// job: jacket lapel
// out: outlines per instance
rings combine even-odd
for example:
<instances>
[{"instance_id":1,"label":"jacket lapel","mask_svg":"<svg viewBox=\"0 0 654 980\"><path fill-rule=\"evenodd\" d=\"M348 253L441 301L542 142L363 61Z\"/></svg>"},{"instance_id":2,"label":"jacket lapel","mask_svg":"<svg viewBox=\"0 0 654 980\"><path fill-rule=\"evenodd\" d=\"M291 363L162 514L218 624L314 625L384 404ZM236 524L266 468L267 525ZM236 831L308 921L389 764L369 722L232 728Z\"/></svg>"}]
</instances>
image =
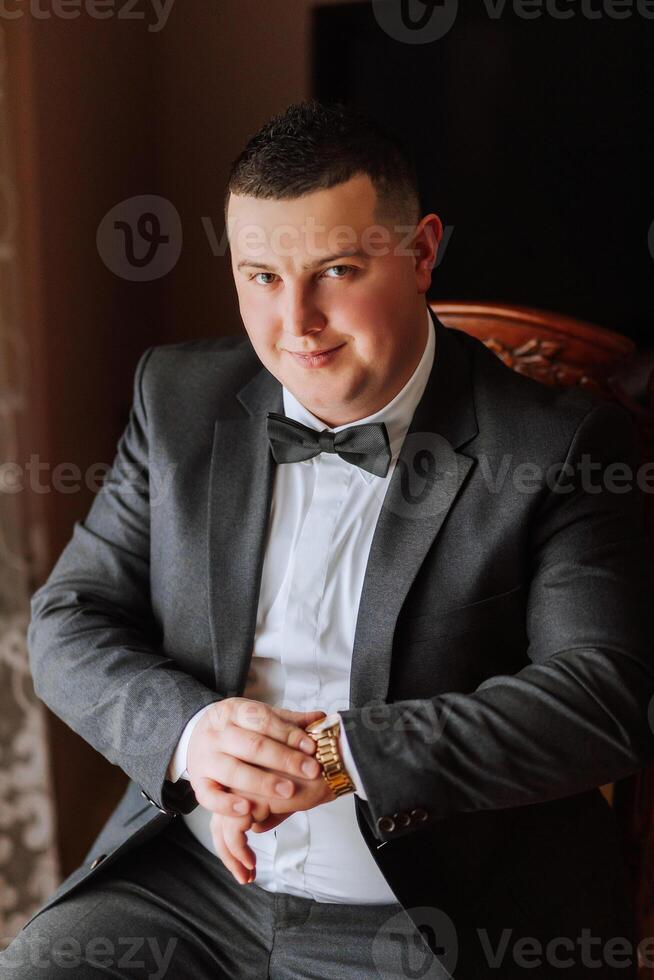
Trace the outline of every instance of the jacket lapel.
<instances>
[{"instance_id":1,"label":"jacket lapel","mask_svg":"<svg viewBox=\"0 0 654 980\"><path fill-rule=\"evenodd\" d=\"M470 357L466 348L440 322L430 310L436 333L434 366L409 428L392 475L372 540L359 607L353 650L350 690L350 706L359 707L386 700L390 672L393 638L397 618L413 581L474 464L474 459L455 450L478 433L473 397Z\"/></svg>"},{"instance_id":2,"label":"jacket lapel","mask_svg":"<svg viewBox=\"0 0 654 980\"><path fill-rule=\"evenodd\" d=\"M475 461L455 450L477 434L468 353L432 313L436 334L436 355L432 372L409 429L387 491L374 534L364 580L354 641L350 694L352 707L385 699L387 690L395 624L408 590ZM240 418L217 419L214 426L208 501L208 552L209 612L216 690L230 697L243 692L253 645L266 537L276 465L269 450L266 425L267 411L283 412L282 385L263 367L236 396L247 414Z\"/></svg>"},{"instance_id":3,"label":"jacket lapel","mask_svg":"<svg viewBox=\"0 0 654 980\"><path fill-rule=\"evenodd\" d=\"M248 413L241 418L219 419L215 421L210 471L208 509L208 548L209 618L212 640L216 690L228 696L240 695L244 687L253 646L268 519L272 497L275 463L269 450L265 415L269 411L283 412L282 386L264 367L241 391L237 397Z\"/></svg>"}]
</instances>

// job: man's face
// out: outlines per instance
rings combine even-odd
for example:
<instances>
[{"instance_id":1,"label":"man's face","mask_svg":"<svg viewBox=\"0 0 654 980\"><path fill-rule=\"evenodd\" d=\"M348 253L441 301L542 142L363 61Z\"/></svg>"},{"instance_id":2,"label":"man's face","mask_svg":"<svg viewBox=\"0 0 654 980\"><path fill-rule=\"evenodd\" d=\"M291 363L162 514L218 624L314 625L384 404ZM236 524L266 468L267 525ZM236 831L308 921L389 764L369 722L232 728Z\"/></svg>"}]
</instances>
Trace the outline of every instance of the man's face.
<instances>
[{"instance_id":1,"label":"man's face","mask_svg":"<svg viewBox=\"0 0 654 980\"><path fill-rule=\"evenodd\" d=\"M345 183L292 200L264 200L232 194L229 202L228 223L232 265L243 323L261 363L307 408L330 427L362 419L386 405L408 380L422 355L428 334L425 297L443 228L437 215L427 215L413 232L380 225L375 221L376 191L367 175L357 175ZM318 357L300 356L319 351L331 353Z\"/></svg>"}]
</instances>

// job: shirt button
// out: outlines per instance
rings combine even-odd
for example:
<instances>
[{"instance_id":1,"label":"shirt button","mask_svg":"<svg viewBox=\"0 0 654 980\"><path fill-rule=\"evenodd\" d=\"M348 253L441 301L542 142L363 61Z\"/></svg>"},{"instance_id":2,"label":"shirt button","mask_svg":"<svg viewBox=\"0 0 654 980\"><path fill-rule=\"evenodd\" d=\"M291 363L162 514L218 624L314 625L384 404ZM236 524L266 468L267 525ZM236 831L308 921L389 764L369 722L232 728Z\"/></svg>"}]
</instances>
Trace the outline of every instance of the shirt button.
<instances>
[{"instance_id":1,"label":"shirt button","mask_svg":"<svg viewBox=\"0 0 654 980\"><path fill-rule=\"evenodd\" d=\"M420 823L425 822L428 818L428 812L423 808L417 808L411 811L410 818L411 822L416 823Z\"/></svg>"},{"instance_id":2,"label":"shirt button","mask_svg":"<svg viewBox=\"0 0 654 980\"><path fill-rule=\"evenodd\" d=\"M384 816L379 818L377 822L378 829L383 833L392 833L395 829L395 822L392 816Z\"/></svg>"},{"instance_id":3,"label":"shirt button","mask_svg":"<svg viewBox=\"0 0 654 980\"><path fill-rule=\"evenodd\" d=\"M100 854L93 859L90 866L91 870L95 869L107 856L106 854Z\"/></svg>"}]
</instances>

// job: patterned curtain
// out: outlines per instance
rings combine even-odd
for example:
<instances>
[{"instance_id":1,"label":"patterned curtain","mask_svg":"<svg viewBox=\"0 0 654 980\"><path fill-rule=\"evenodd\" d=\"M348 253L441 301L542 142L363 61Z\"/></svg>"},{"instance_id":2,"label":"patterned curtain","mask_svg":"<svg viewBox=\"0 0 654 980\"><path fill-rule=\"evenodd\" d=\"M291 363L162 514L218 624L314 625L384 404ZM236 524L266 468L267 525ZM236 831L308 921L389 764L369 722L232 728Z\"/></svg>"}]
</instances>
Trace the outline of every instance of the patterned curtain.
<instances>
[{"instance_id":1,"label":"patterned curtain","mask_svg":"<svg viewBox=\"0 0 654 980\"><path fill-rule=\"evenodd\" d=\"M54 840L54 820L44 710L34 693L29 670L26 639L29 611L30 571L26 543L28 539L25 479L20 474L19 432L29 406L27 395L27 361L24 335L21 331L16 240L18 214L16 189L12 174L7 113L7 89L9 82L6 63L4 27L0 27L0 948L4 948L55 887L59 879Z\"/></svg>"}]
</instances>

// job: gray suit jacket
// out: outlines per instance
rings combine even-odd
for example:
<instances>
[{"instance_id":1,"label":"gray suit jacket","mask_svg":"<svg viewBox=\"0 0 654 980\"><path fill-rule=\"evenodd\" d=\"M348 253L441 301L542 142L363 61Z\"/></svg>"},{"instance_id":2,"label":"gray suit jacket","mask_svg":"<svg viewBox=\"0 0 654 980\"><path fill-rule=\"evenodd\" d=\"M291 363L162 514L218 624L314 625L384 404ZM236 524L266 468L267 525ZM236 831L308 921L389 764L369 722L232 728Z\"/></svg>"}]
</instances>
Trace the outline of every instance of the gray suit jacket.
<instances>
[{"instance_id":1,"label":"gray suit jacket","mask_svg":"<svg viewBox=\"0 0 654 980\"><path fill-rule=\"evenodd\" d=\"M654 685L651 606L653 593L645 545L642 496L632 480L624 493L606 490L603 468L619 459L636 468L633 425L626 411L580 389L554 390L513 372L475 338L444 327L434 315L437 358L412 422L375 530L358 615L351 673L351 707L343 716L369 801L357 800L357 820L370 850L405 909L435 905L454 919L461 939L469 929L521 919L530 929L578 929L584 924L628 936L631 922L614 816L596 787L632 773L654 757L649 711ZM283 412L281 385L261 364L246 336L152 347L143 354L136 369L133 404L110 474L43 586L34 593L28 643L36 692L59 717L130 777L129 787L81 866L56 890L44 909L197 804L189 782L167 783L165 771L185 723L202 705L243 691L251 651L275 466L266 438L266 412ZM590 457L598 493L584 487L580 466Z\"/></svg>"}]
</instances>

